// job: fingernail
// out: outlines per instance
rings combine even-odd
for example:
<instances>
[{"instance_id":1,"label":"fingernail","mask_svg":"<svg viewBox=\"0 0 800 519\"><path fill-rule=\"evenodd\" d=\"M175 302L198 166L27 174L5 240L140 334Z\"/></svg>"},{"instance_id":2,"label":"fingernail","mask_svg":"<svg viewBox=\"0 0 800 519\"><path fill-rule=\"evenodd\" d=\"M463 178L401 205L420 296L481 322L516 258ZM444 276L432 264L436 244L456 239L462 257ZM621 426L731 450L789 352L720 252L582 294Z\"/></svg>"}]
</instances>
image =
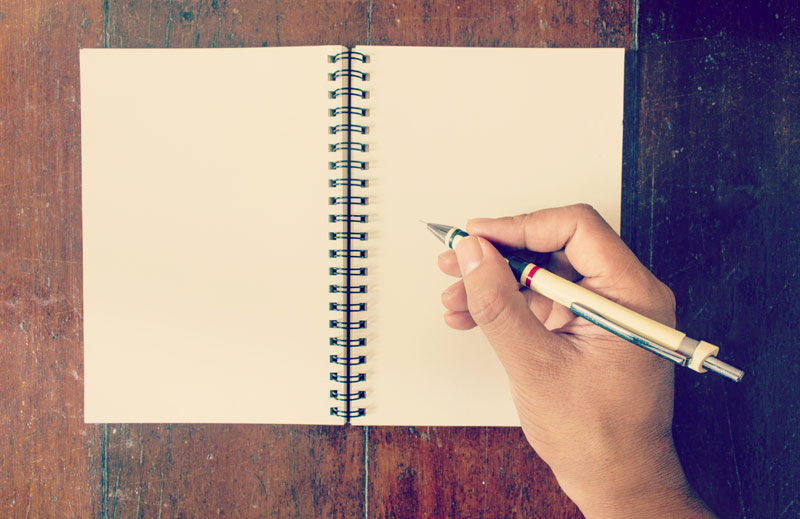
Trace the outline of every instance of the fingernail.
<instances>
[{"instance_id":1,"label":"fingernail","mask_svg":"<svg viewBox=\"0 0 800 519\"><path fill-rule=\"evenodd\" d=\"M456 248L456 253L460 269L463 275L467 275L480 265L484 257L483 251L480 245L478 238L474 237L466 237L460 241Z\"/></svg>"},{"instance_id":2,"label":"fingernail","mask_svg":"<svg viewBox=\"0 0 800 519\"><path fill-rule=\"evenodd\" d=\"M472 218L467 221L466 228L468 233L476 233L479 229L483 227L485 223L490 222L494 218Z\"/></svg>"}]
</instances>

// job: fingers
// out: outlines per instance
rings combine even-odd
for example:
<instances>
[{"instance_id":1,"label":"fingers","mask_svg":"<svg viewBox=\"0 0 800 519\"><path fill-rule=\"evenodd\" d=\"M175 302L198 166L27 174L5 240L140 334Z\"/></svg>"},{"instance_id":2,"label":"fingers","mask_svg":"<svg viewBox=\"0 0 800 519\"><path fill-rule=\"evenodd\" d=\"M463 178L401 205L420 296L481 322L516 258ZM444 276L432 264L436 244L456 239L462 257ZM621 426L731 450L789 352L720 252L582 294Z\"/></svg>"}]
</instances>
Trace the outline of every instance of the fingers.
<instances>
[{"instance_id":1,"label":"fingers","mask_svg":"<svg viewBox=\"0 0 800 519\"><path fill-rule=\"evenodd\" d=\"M468 330L474 328L476 325L468 311L458 312L449 311L444 314L445 323L450 327L457 330Z\"/></svg>"},{"instance_id":2,"label":"fingers","mask_svg":"<svg viewBox=\"0 0 800 519\"><path fill-rule=\"evenodd\" d=\"M637 259L613 230L591 206L582 204L542 210L524 215L494 219L473 219L468 222L467 232L507 245L543 252L557 251L563 248L572 266L584 277L607 276L616 271L620 264L627 264Z\"/></svg>"},{"instance_id":3,"label":"fingers","mask_svg":"<svg viewBox=\"0 0 800 519\"><path fill-rule=\"evenodd\" d=\"M442 293L441 300L443 305L448 311L459 312L464 312L468 311L466 291L462 281L458 281L449 287Z\"/></svg>"},{"instance_id":4,"label":"fingers","mask_svg":"<svg viewBox=\"0 0 800 519\"><path fill-rule=\"evenodd\" d=\"M523 247L536 251L543 252L563 250L569 262L582 277L581 285L610 299L667 324L674 325L674 303L670 292L647 270L613 230L591 206L583 204L537 211L526 215L494 219L477 219L468 221L467 232L513 247ZM558 261L558 254L554 254L554 259Z\"/></svg>"},{"instance_id":5,"label":"fingers","mask_svg":"<svg viewBox=\"0 0 800 519\"><path fill-rule=\"evenodd\" d=\"M452 328L460 330L467 330L475 327L476 324L469 314L467 303L466 291L462 281L458 281L449 287L442 293L441 300L443 305L447 310L444 316L445 323Z\"/></svg>"},{"instance_id":6,"label":"fingers","mask_svg":"<svg viewBox=\"0 0 800 519\"><path fill-rule=\"evenodd\" d=\"M575 314L565 307L539 294L528 289L524 289L521 291L527 302L529 307L538 320L544 325L546 329L551 331L560 328L569 322L575 319Z\"/></svg>"},{"instance_id":7,"label":"fingers","mask_svg":"<svg viewBox=\"0 0 800 519\"><path fill-rule=\"evenodd\" d=\"M457 277L461 277L461 273L458 264L455 251L448 249L438 256L438 265L440 270L447 275Z\"/></svg>"},{"instance_id":8,"label":"fingers","mask_svg":"<svg viewBox=\"0 0 800 519\"><path fill-rule=\"evenodd\" d=\"M518 285L505 260L489 242L482 238L468 237L461 240L456 249L456 255L463 278L464 292L466 296L467 308L472 319L481 329L495 349L500 359L509 371L523 366L547 365L554 355L554 337L532 313L524 296L519 292ZM454 305L461 296L457 289L449 297Z\"/></svg>"},{"instance_id":9,"label":"fingers","mask_svg":"<svg viewBox=\"0 0 800 519\"><path fill-rule=\"evenodd\" d=\"M575 318L574 314L566 308L537 293L525 288L520 287L520 291L523 296L527 306L538 320L544 324L547 330L553 330L561 327ZM466 290L463 281L458 281L446 289L441 296L441 301L446 310L444 317L446 324L452 328L460 330L466 330L474 328L476 324L469 313Z\"/></svg>"},{"instance_id":10,"label":"fingers","mask_svg":"<svg viewBox=\"0 0 800 519\"><path fill-rule=\"evenodd\" d=\"M477 325L469 314L466 290L463 281L459 280L444 291L441 296L441 301L447 312L444 317L447 324L454 329L465 330L473 328ZM574 314L564 307L554 303L549 299L524 287L518 287L524 298L527 306L538 320L543 323L548 330L559 328L574 318ZM455 251L449 250L439 256L439 265L441 270L448 275L460 277L461 275Z\"/></svg>"}]
</instances>

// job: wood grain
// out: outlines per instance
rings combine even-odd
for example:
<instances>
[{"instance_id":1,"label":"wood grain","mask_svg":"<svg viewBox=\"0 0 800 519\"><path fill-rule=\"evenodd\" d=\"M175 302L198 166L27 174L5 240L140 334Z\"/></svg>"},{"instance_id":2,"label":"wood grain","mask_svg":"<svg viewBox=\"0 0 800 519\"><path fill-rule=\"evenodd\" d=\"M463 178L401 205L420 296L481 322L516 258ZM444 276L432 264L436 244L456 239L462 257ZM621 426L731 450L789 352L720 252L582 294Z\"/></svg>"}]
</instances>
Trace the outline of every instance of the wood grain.
<instances>
[{"instance_id":1,"label":"wood grain","mask_svg":"<svg viewBox=\"0 0 800 519\"><path fill-rule=\"evenodd\" d=\"M519 429L481 428L370 428L369 485L369 517L391 518L453 517L502 518L508 517L567 518L582 517L579 511L560 490L548 467L532 452ZM370 35L372 44L450 46L625 46L631 41L632 2L422 2L373 2Z\"/></svg>"},{"instance_id":2,"label":"wood grain","mask_svg":"<svg viewBox=\"0 0 800 519\"><path fill-rule=\"evenodd\" d=\"M562 519L582 517L575 505L560 490L549 469L535 454L518 428L404 427L370 428L369 472L369 518L425 518L444 517L511 518L517 517Z\"/></svg>"},{"instance_id":3,"label":"wood grain","mask_svg":"<svg viewBox=\"0 0 800 519\"><path fill-rule=\"evenodd\" d=\"M373 2L372 15L371 43L378 45L467 46L513 47L628 47L632 39L632 2L623 0L574 2L537 0L530 1L446 2Z\"/></svg>"},{"instance_id":4,"label":"wood grain","mask_svg":"<svg viewBox=\"0 0 800 519\"><path fill-rule=\"evenodd\" d=\"M363 517L364 467L364 431L360 428L222 425L133 425L102 425L107 455L103 467L107 483L102 489L100 517L111 517Z\"/></svg>"},{"instance_id":5,"label":"wood grain","mask_svg":"<svg viewBox=\"0 0 800 519\"><path fill-rule=\"evenodd\" d=\"M757 2L744 2L735 9L722 2L708 2L690 7L667 1L642 4L640 28L638 206L633 245L640 256L677 294L679 328L721 346L720 357L746 370L745 379L736 385L714 377L700 377L683 369L676 374L675 442L691 483L721 517L797 517L800 513L800 450L797 376L800 366L795 344L798 333L800 284L797 279L800 220L797 203L800 198L800 128L800 70L796 46L798 3L773 2L768 8Z\"/></svg>"},{"instance_id":6,"label":"wood grain","mask_svg":"<svg viewBox=\"0 0 800 519\"><path fill-rule=\"evenodd\" d=\"M487 7L478 2L461 4L465 14L440 9L431 16L413 5L359 2L117 2L36 2L1 11L3 64L9 71L2 84L4 97L12 102L3 105L2 173L4 224L2 228L3 365L2 418L8 432L0 446L4 484L0 488L0 508L10 517L412 517L434 515L489 517L575 517L580 514L559 490L546 466L531 451L518 429L430 429L422 432L397 428L113 424L90 427L82 423L81 281L78 47L194 47L290 45L336 43L530 45L620 44L630 41L630 7L591 4L578 12L559 4L536 4L536 12L518 2ZM399 31L395 20L398 16L409 23ZM523 30L536 19L540 31Z\"/></svg>"},{"instance_id":7,"label":"wood grain","mask_svg":"<svg viewBox=\"0 0 800 519\"><path fill-rule=\"evenodd\" d=\"M366 0L294 2L232 0L224 1L189 0L180 2L145 2L141 1L121 2L109 2L107 47L138 48L157 47L166 48L251 47L283 45L363 44L368 36L368 4Z\"/></svg>"},{"instance_id":8,"label":"wood grain","mask_svg":"<svg viewBox=\"0 0 800 519\"><path fill-rule=\"evenodd\" d=\"M103 14L99 6L13 2L0 5L0 165L0 341L0 514L4 517L88 517L96 513L100 451L96 427L82 424L82 298L80 184L80 118L77 47L101 45Z\"/></svg>"},{"instance_id":9,"label":"wood grain","mask_svg":"<svg viewBox=\"0 0 800 519\"><path fill-rule=\"evenodd\" d=\"M150 425L109 425L104 428L106 443L105 485L101 490L101 516L126 517L308 517L349 518L363 516L364 496L364 430L356 428L284 426ZM362 40L366 37L367 5L363 2L319 2L303 4L272 2L213 2L192 1L179 3L111 2L108 11L108 47L223 47L326 44Z\"/></svg>"},{"instance_id":10,"label":"wood grain","mask_svg":"<svg viewBox=\"0 0 800 519\"><path fill-rule=\"evenodd\" d=\"M38 0L0 4L0 268L0 514L6 517L344 517L581 517L516 429L466 428L392 428L126 424L84 425L82 414L82 347L79 90L78 49L82 47L209 47L297 45L338 43L468 46L640 46L629 54L626 94L633 109L626 128L625 237L638 253L677 293L681 327L721 344L724 357L748 371L740 386L683 372L677 378L676 440L691 482L723 517L790 517L800 515L800 471L796 377L800 368L794 345L798 334L798 260L800 164L796 1L730 5L716 0L688 8L672 0L642 2L637 35L632 1L522 1L458 2L185 0L164 2Z\"/></svg>"}]
</instances>

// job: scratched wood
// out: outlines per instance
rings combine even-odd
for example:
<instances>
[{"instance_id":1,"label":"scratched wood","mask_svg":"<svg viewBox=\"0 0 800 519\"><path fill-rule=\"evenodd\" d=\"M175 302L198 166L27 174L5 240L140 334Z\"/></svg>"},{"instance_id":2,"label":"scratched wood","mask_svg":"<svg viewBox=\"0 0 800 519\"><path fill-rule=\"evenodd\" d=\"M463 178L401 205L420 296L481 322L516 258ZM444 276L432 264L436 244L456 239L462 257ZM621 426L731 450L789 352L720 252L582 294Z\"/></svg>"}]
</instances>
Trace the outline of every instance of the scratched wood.
<instances>
[{"instance_id":1,"label":"scratched wood","mask_svg":"<svg viewBox=\"0 0 800 519\"><path fill-rule=\"evenodd\" d=\"M141 1L109 2L107 46L129 48L164 47L182 48L201 47L249 47L287 45L352 44L365 42L368 36L368 5L366 0L355 0L342 2L321 0L301 3L291 2L226 1L187 0L180 2L147 2Z\"/></svg>"},{"instance_id":2,"label":"scratched wood","mask_svg":"<svg viewBox=\"0 0 800 519\"><path fill-rule=\"evenodd\" d=\"M500 518L504 517L555 518L582 517L577 508L560 490L548 467L533 453L519 429L485 428L369 428L369 517L384 518L461 517ZM373 44L459 46L628 46L632 38L632 2L384 2L372 3L370 38Z\"/></svg>"},{"instance_id":3,"label":"scratched wood","mask_svg":"<svg viewBox=\"0 0 800 519\"><path fill-rule=\"evenodd\" d=\"M106 474L101 491L101 511L109 517L305 517L353 518L363 516L365 484L363 428L281 426L161 425L133 425L117 424L104 427L106 458L102 473ZM293 45L311 45L363 41L367 36L368 11L366 2L310 2L306 3L187 1L178 3L148 2L113 2L108 5L108 47L223 47Z\"/></svg>"},{"instance_id":4,"label":"scratched wood","mask_svg":"<svg viewBox=\"0 0 800 519\"><path fill-rule=\"evenodd\" d=\"M101 517L300 517L350 518L363 516L364 475L363 470L364 448L363 431L357 428L223 425L129 425L102 425L107 454L103 469L107 476L101 506Z\"/></svg>"},{"instance_id":5,"label":"scratched wood","mask_svg":"<svg viewBox=\"0 0 800 519\"><path fill-rule=\"evenodd\" d=\"M251 475L245 487L227 487L217 479L217 486L227 489L229 498L214 501L215 507L245 515L252 503L279 516L352 517L363 508L370 517L425 517L446 509L459 515L484 514L502 510L504 516L575 517L580 514L560 491L546 466L531 452L519 430L443 429L420 435L402 428L374 428L367 458L360 458L361 450L351 441L339 456L354 463L344 464L338 479L318 480L299 493L293 485L271 488L262 495L251 491L258 488ZM137 46L183 46L252 45L351 43L436 44L440 27L395 10L392 22L399 16L409 19L409 26L387 40L381 29L387 26L381 20L388 4L372 4L372 23L359 25L367 28L367 35L347 30L358 25L366 11L355 4L344 4L346 10L335 16L323 6L307 6L290 9L268 6L250 15L245 5L226 5L227 13L204 9L204 4L183 4L180 10L169 6L157 7L114 4L109 11L109 46ZM165 434L157 428L137 429L133 441L131 427L117 426L114 434L125 433L115 442L109 442L109 464L118 462L118 468L109 472L103 509L124 514L140 511L141 496L137 495L135 511L133 498L120 494L120 488L134 488L147 495L145 502L154 503L157 489L159 507L166 506L162 496L165 484L172 515L179 510L188 515L210 507L207 495L199 502L182 482L184 472L173 467L177 458L164 444ZM616 24L598 21L597 6L577 23L568 26L611 45L623 43L630 12L612 7ZM336 451L328 445L329 458L314 458L315 449L308 428L277 427L264 434L271 439L279 431L297 431L295 450L296 467L338 466ZM258 444L256 428L236 445L227 445L214 434L207 434L204 440L187 449L185 457L195 458L186 465L205 475L203 455L194 451L215 449L230 456ZM494 27L492 12L468 3L464 15L477 21L467 32L477 35ZM539 37L538 45L551 45L568 40L561 30ZM269 463L279 480L288 479L286 464L276 457ZM546 24L557 24L575 15L571 10L560 8L557 14L546 19ZM464 40L453 36L448 44L503 44L499 42ZM244 27L238 39L218 29L235 25ZM274 439L273 457L286 452L291 447ZM311 429L325 439L339 428ZM142 450L145 433L154 451ZM403 468L405 478L396 477L398 458ZM158 472L143 472L143 466L159 467ZM499 33L518 34L504 25ZM355 429L348 437L357 438L362 429ZM291 482L309 481L293 474ZM504 44L523 44L522 39L508 41ZM384 434L398 439L384 443ZM126 485L117 485L114 471ZM333 495L326 488L344 489ZM529 11L518 14L524 23ZM125 458L136 455L138 445L141 459ZM264 496L273 494L280 497L271 501ZM343 515L331 515L331 511L344 510ZM174 426L171 434L187 426ZM362 482L369 473L368 489ZM259 463L248 463L254 471ZM454 11L444 16L458 17ZM432 434L435 444L427 440Z\"/></svg>"},{"instance_id":6,"label":"scratched wood","mask_svg":"<svg viewBox=\"0 0 800 519\"><path fill-rule=\"evenodd\" d=\"M534 453L518 428L402 427L370 427L369 456L369 517L382 519L451 517L571 519L582 516L575 506L559 488L548 467Z\"/></svg>"},{"instance_id":7,"label":"scratched wood","mask_svg":"<svg viewBox=\"0 0 800 519\"><path fill-rule=\"evenodd\" d=\"M508 0L495 2L421 2L377 1L372 3L371 43L378 45L486 46L533 47L628 47L631 41L633 12L632 2L627 0L596 0L573 2L547 0L519 1Z\"/></svg>"},{"instance_id":8,"label":"scratched wood","mask_svg":"<svg viewBox=\"0 0 800 519\"><path fill-rule=\"evenodd\" d=\"M800 69L797 43L798 2L707 2L689 4L672 1L642 2L639 30L640 133L634 248L677 293L679 327L722 346L720 356L747 371L740 385L680 370L676 380L675 441L691 483L722 518L800 517L800 426L797 341L800 318L798 270L800 243L800 139Z\"/></svg>"},{"instance_id":9,"label":"scratched wood","mask_svg":"<svg viewBox=\"0 0 800 519\"><path fill-rule=\"evenodd\" d=\"M82 424L82 299L80 183L80 120L77 47L102 45L103 12L100 5L65 2L4 2L0 4L0 204L0 432L0 516L12 518L55 517L84 518L97 513L100 442L95 427Z\"/></svg>"},{"instance_id":10,"label":"scratched wood","mask_svg":"<svg viewBox=\"0 0 800 519\"><path fill-rule=\"evenodd\" d=\"M2 244L3 349L1 407L6 434L0 448L3 483L0 487L0 508L10 517L261 517L426 516L447 510L450 515L497 516L576 517L577 511L559 491L546 466L530 450L518 430L375 428L367 445L368 428L113 424L88 427L82 423L81 285L79 123L77 49L81 47L176 47L257 46L335 43L490 45L618 45L630 42L631 6L606 1L575 9L558 3L495 5L493 11L474 1L453 9L359 2L314 2L302 4L275 2L28 2L0 10L4 74L2 111L3 205ZM404 477L395 478L398 467L403 467Z\"/></svg>"},{"instance_id":11,"label":"scratched wood","mask_svg":"<svg viewBox=\"0 0 800 519\"><path fill-rule=\"evenodd\" d=\"M6 517L363 517L538 517L579 517L579 513L558 490L547 468L527 447L519 431L507 429L274 427L270 426L125 425L87 426L82 423L82 363L78 47L250 46L337 43L542 46L633 45L631 2L467 2L461 3L184 1L180 2L36 1L0 5L0 123L0 251L0 326L2 330L0 412L0 510ZM637 172L625 196L628 239L640 256L676 290L683 327L723 344L726 357L749 371L740 387L681 372L678 378L675 436L690 480L721 515L729 517L793 517L800 514L797 388L791 382L800 371L793 346L797 332L798 172L798 108L797 9L789 2L773 2L765 10L711 1L689 9L666 0L655 0L641 5L634 97L638 107Z\"/></svg>"}]
</instances>

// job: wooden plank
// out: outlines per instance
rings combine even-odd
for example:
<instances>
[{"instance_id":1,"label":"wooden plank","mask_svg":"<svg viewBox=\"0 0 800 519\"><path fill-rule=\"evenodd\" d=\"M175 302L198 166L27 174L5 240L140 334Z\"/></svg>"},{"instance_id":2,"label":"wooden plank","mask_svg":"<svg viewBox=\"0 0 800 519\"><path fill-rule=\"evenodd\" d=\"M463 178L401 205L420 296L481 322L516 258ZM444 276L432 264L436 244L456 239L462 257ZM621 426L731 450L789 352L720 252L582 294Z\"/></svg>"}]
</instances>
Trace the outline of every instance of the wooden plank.
<instances>
[{"instance_id":1,"label":"wooden plank","mask_svg":"<svg viewBox=\"0 0 800 519\"><path fill-rule=\"evenodd\" d=\"M547 465L535 455L519 429L489 428L369 428L369 517L387 518L458 517L515 517L564 518L581 517L580 512L560 490ZM632 40L631 22L633 10L631 2L594 2L578 3L556 2L381 2L372 4L371 43L376 44L458 46L628 46Z\"/></svg>"},{"instance_id":2,"label":"wooden plank","mask_svg":"<svg viewBox=\"0 0 800 519\"><path fill-rule=\"evenodd\" d=\"M506 0L489 2L404 2L376 1L372 3L371 43L378 45L549 47L629 47L632 40L632 25L633 13L632 2L627 0L572 2L547 0L525 1Z\"/></svg>"},{"instance_id":3,"label":"wooden plank","mask_svg":"<svg viewBox=\"0 0 800 519\"><path fill-rule=\"evenodd\" d=\"M96 517L199 516L362 517L366 490L375 513L426 514L439 509L493 516L574 517L579 513L558 490L546 466L531 452L518 429L430 429L423 432L401 428L348 428L224 426L83 425L80 405L82 388L79 158L77 46L179 47L351 43L477 45L627 45L631 40L629 3L597 2L585 7L554 3L488 5L476 1L447 8L360 2L265 3L261 2L109 2L105 18L99 1L86 8L73 2L48 2L2 10L2 64L12 64L3 84L4 104L1 151L4 163L2 178L3 243L13 244L0 261L5 349L1 370L10 390L0 392L1 417L11 432L0 446L0 465L9 484L0 485L0 506L10 517L37 516ZM369 465L364 458L364 435L370 433ZM374 469L365 488L365 469ZM392 482L400 469L407 475Z\"/></svg>"},{"instance_id":4,"label":"wooden plank","mask_svg":"<svg viewBox=\"0 0 800 519\"><path fill-rule=\"evenodd\" d=\"M184 2L110 2L108 10L108 37L107 46L113 48L136 48L145 47L168 48L263 46L274 45L279 41L276 8L276 2L256 2L236 1L228 2L192 0Z\"/></svg>"},{"instance_id":5,"label":"wooden plank","mask_svg":"<svg viewBox=\"0 0 800 519\"><path fill-rule=\"evenodd\" d=\"M155 47L160 48L250 47L284 45L348 44L366 41L368 33L368 5L366 0L338 2L329 0L316 0L308 2L258 2L243 0L219 1L189 0L178 3L170 2L110 2L108 12L108 37L107 46L129 48Z\"/></svg>"},{"instance_id":6,"label":"wooden plank","mask_svg":"<svg viewBox=\"0 0 800 519\"><path fill-rule=\"evenodd\" d=\"M377 519L451 517L504 518L518 517L564 519L582 517L577 508L561 491L548 467L536 456L519 428L403 427L370 427L369 476L369 517Z\"/></svg>"},{"instance_id":7,"label":"wooden plank","mask_svg":"<svg viewBox=\"0 0 800 519\"><path fill-rule=\"evenodd\" d=\"M358 428L224 425L154 425L133 424L104 426L107 449L106 473L108 482L101 506L108 517L313 517L350 518L363 516L364 475L363 470L364 443L363 430Z\"/></svg>"},{"instance_id":8,"label":"wooden plank","mask_svg":"<svg viewBox=\"0 0 800 519\"><path fill-rule=\"evenodd\" d=\"M136 425L105 425L105 485L102 491L102 510L110 517L316 517L349 518L363 516L364 490L364 429L354 428L286 426L210 425ZM108 7L109 47L222 47L325 44L365 40L367 32L367 2L334 2L320 1L303 3L190 1L179 3L112 2Z\"/></svg>"},{"instance_id":9,"label":"wooden plank","mask_svg":"<svg viewBox=\"0 0 800 519\"><path fill-rule=\"evenodd\" d=\"M665 0L642 3L640 37L639 175L635 250L674 291L677 297L679 328L720 345L720 357L744 369L746 374L738 386L712 376L700 377L684 370L677 372L676 385L675 440L689 480L720 517L796 517L800 509L800 452L797 374L800 370L796 347L800 317L798 272L800 176L798 61L797 2L743 3L706 2L694 5Z\"/></svg>"},{"instance_id":10,"label":"wooden plank","mask_svg":"<svg viewBox=\"0 0 800 519\"><path fill-rule=\"evenodd\" d=\"M81 268L80 159L78 47L102 45L103 14L99 2L55 2L33 1L0 4L0 165L0 355L0 486L0 515L11 518L38 517L86 518L96 512L100 453L96 427L83 425L82 401L83 387Z\"/></svg>"}]
</instances>

